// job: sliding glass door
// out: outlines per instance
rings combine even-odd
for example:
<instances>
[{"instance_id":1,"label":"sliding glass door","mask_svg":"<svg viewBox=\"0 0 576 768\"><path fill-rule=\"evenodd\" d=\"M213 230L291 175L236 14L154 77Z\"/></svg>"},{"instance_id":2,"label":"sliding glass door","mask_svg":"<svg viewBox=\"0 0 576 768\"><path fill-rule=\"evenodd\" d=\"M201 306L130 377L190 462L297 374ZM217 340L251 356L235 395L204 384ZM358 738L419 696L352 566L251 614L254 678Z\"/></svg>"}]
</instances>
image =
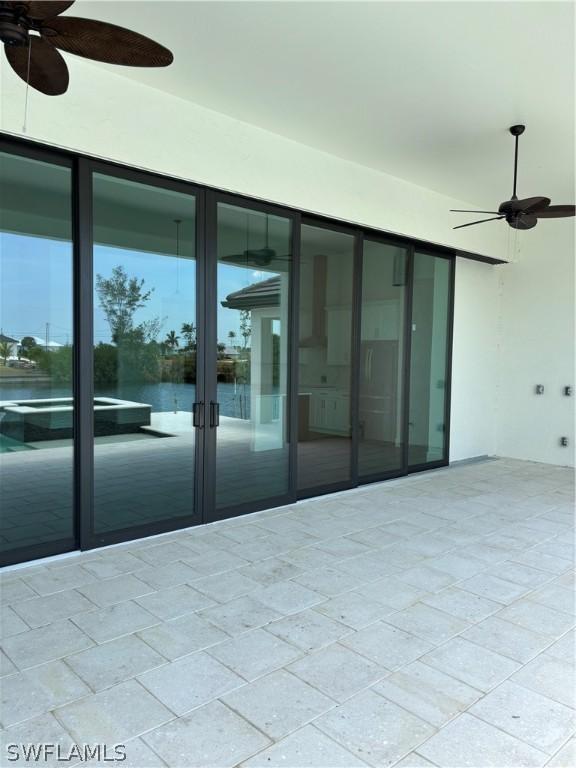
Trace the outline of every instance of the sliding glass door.
<instances>
[{"instance_id":1,"label":"sliding glass door","mask_svg":"<svg viewBox=\"0 0 576 768\"><path fill-rule=\"evenodd\" d=\"M450 367L451 305L453 262L447 258L417 251L414 253L413 270L409 408L408 463L410 468L423 467L447 461L448 415Z\"/></svg>"},{"instance_id":2,"label":"sliding glass door","mask_svg":"<svg viewBox=\"0 0 576 768\"><path fill-rule=\"evenodd\" d=\"M327 226L303 224L301 230L299 300L298 381L298 458L297 467L298 491L300 496L312 495L319 489L325 490L350 484L352 480L352 428L351 405L353 333L353 300L355 239L354 234Z\"/></svg>"},{"instance_id":3,"label":"sliding glass door","mask_svg":"<svg viewBox=\"0 0 576 768\"><path fill-rule=\"evenodd\" d=\"M1 152L0 157L0 554L4 565L75 548L74 477L75 390L73 382L74 329L73 306L72 182L71 164L43 161L41 153L32 152L27 156Z\"/></svg>"},{"instance_id":4,"label":"sliding glass door","mask_svg":"<svg viewBox=\"0 0 576 768\"><path fill-rule=\"evenodd\" d=\"M244 510L287 500L289 491L289 440L288 417L290 313L293 227L291 218L276 214L273 208L266 206L259 208L218 200L215 204L215 227L216 263L208 267L215 281L214 304L208 311L211 343L207 350L207 375L209 394L207 398L208 464L212 465L215 454L215 466L207 492L207 518L215 519Z\"/></svg>"},{"instance_id":5,"label":"sliding glass door","mask_svg":"<svg viewBox=\"0 0 576 768\"><path fill-rule=\"evenodd\" d=\"M120 531L154 532L170 525L189 525L202 520L196 492L196 466L197 440L196 417L199 328L203 325L197 314L196 196L161 183L154 185L103 173L93 173L93 260L94 486L93 526L96 539L106 540Z\"/></svg>"},{"instance_id":6,"label":"sliding glass door","mask_svg":"<svg viewBox=\"0 0 576 768\"><path fill-rule=\"evenodd\" d=\"M360 478L378 477L387 474L400 474L404 467L404 457L405 349L407 272L409 252L406 247L364 238L363 244L360 357L359 374L359 424L358 473Z\"/></svg>"},{"instance_id":7,"label":"sliding glass door","mask_svg":"<svg viewBox=\"0 0 576 768\"><path fill-rule=\"evenodd\" d=\"M2 140L0 157L0 554L3 565L78 548L85 549L216 520L446 464L448 455L454 256L448 251L229 194L103 162Z\"/></svg>"}]
</instances>

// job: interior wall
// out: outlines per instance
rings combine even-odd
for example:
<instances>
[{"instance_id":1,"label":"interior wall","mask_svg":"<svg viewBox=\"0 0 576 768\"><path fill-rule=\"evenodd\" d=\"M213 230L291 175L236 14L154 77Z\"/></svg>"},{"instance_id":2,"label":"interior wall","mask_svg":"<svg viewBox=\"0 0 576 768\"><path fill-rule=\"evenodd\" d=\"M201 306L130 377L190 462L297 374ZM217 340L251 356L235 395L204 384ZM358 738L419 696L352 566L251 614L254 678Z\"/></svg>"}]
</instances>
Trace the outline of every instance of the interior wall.
<instances>
[{"instance_id":1,"label":"interior wall","mask_svg":"<svg viewBox=\"0 0 576 768\"><path fill-rule=\"evenodd\" d=\"M564 465L574 465L574 424L576 393L569 397L563 395L563 387L575 385L574 282L574 224L572 219L556 219L539 222L536 228L523 234L516 262L496 268L500 286L501 300L498 359L498 383L496 452L500 455ZM545 385L544 395L535 395L536 384ZM568 437L569 447L562 447L559 440L563 436Z\"/></svg>"}]
</instances>

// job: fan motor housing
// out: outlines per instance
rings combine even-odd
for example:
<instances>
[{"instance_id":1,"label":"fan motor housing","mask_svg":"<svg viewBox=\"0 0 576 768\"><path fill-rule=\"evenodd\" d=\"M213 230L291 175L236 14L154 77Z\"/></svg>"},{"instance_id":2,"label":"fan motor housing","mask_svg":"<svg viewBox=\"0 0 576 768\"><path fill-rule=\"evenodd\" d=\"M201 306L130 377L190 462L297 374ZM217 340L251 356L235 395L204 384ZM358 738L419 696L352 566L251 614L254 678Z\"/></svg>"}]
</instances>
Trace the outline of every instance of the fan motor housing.
<instances>
[{"instance_id":1,"label":"fan motor housing","mask_svg":"<svg viewBox=\"0 0 576 768\"><path fill-rule=\"evenodd\" d=\"M0 2L0 40L7 45L12 46L24 46L28 44L28 34L30 26L25 16L18 7L11 8Z\"/></svg>"}]
</instances>

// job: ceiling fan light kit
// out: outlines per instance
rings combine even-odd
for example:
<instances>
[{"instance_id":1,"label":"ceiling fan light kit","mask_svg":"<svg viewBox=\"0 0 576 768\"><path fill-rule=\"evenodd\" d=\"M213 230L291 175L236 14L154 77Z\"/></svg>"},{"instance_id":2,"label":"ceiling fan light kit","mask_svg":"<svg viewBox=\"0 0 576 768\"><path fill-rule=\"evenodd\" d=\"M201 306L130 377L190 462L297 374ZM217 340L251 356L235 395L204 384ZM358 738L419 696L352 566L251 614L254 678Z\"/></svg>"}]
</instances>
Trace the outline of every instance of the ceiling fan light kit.
<instances>
[{"instance_id":1,"label":"ceiling fan light kit","mask_svg":"<svg viewBox=\"0 0 576 768\"><path fill-rule=\"evenodd\" d=\"M496 211L451 209L451 212L458 212L482 214L494 214L491 218L484 219L456 226L452 229L463 228L486 222L505 219L508 225L517 230L528 230L536 226L540 218L558 218L575 216L575 205L550 205L551 201L548 197L532 197L518 200L517 193L518 149L519 137L525 132L525 126L520 124L509 127L509 131L515 140L513 187L512 197L507 201L502 202Z\"/></svg>"},{"instance_id":2,"label":"ceiling fan light kit","mask_svg":"<svg viewBox=\"0 0 576 768\"><path fill-rule=\"evenodd\" d=\"M46 95L60 95L67 91L69 80L68 67L59 50L93 60L118 65L144 67L163 67L172 64L173 56L168 49L147 37L127 29L101 21L60 15L74 4L74 0L53 0L45 2L21 1L4 2L0 0L0 39L4 44L4 52L11 67L24 82Z\"/></svg>"}]
</instances>

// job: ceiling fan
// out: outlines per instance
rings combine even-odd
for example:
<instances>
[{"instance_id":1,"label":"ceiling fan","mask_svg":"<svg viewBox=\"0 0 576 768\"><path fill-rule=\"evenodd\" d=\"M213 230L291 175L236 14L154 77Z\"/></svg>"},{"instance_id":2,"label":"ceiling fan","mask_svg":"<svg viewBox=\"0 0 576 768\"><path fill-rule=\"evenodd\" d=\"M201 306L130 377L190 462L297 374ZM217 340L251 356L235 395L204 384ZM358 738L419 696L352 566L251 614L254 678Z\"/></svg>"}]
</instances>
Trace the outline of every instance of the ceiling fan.
<instances>
[{"instance_id":1,"label":"ceiling fan","mask_svg":"<svg viewBox=\"0 0 576 768\"><path fill-rule=\"evenodd\" d=\"M95 20L60 15L73 5L74 0L53 0L42 2L17 0L13 2L0 2L0 36L8 62L19 77L35 89L47 95L61 95L68 89L69 75L67 65L58 49L86 58L111 64L146 67L158 67L171 65L174 56L167 48L140 34L115 25Z\"/></svg>"},{"instance_id":2,"label":"ceiling fan","mask_svg":"<svg viewBox=\"0 0 576 768\"><path fill-rule=\"evenodd\" d=\"M472 226L477 224L495 220L505 219L512 228L520 230L526 230L535 227L539 218L552 218L569 217L575 215L575 205L550 205L551 201L548 197L533 197L519 200L516 196L518 156L518 143L519 137L525 130L525 125L514 125L508 130L515 138L515 146L513 192L511 199L500 204L498 211L479 211L452 209L453 212L496 214L491 218L472 222L454 227L455 229Z\"/></svg>"}]
</instances>

